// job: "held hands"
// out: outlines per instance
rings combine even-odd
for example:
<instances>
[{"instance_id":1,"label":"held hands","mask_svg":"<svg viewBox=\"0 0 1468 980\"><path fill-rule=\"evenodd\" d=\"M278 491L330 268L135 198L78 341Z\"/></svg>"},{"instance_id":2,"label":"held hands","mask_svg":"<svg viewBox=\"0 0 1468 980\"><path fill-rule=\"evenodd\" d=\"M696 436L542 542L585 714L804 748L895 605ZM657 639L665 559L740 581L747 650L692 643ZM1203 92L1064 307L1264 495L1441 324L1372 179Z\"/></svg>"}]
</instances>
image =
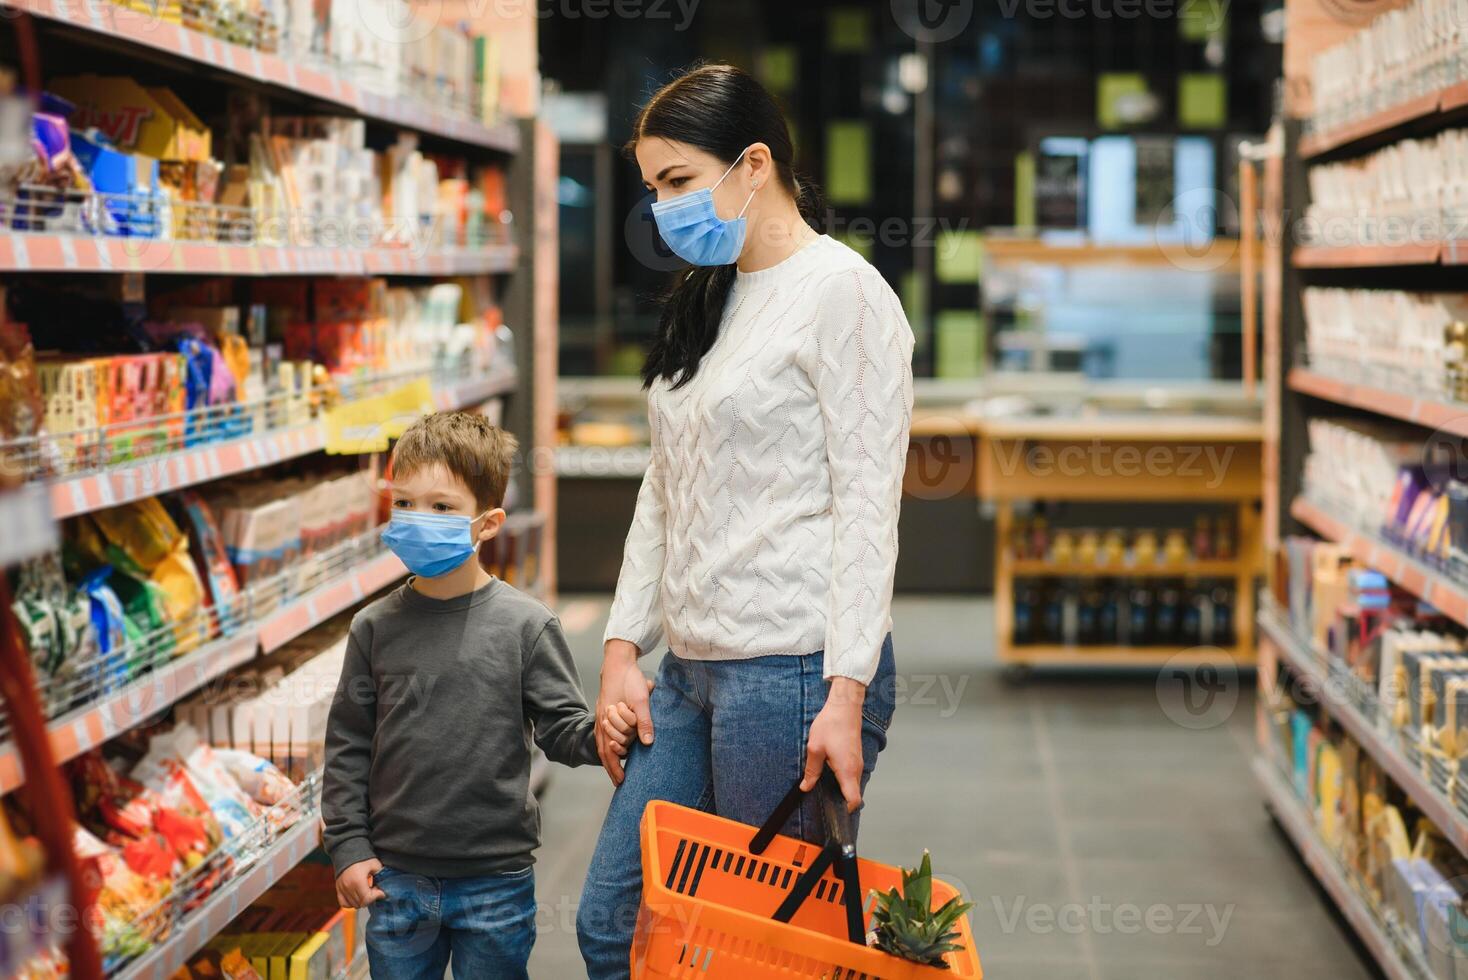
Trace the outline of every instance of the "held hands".
<instances>
[{"instance_id":1,"label":"held hands","mask_svg":"<svg viewBox=\"0 0 1468 980\"><path fill-rule=\"evenodd\" d=\"M654 683L643 675L637 663L638 649L633 643L614 639L606 642L596 709L597 719L595 734L598 755L614 785L620 785L624 777L624 761L634 730L644 746L653 742L653 727L648 696Z\"/></svg>"},{"instance_id":2,"label":"held hands","mask_svg":"<svg viewBox=\"0 0 1468 980\"><path fill-rule=\"evenodd\" d=\"M834 677L826 701L814 720L809 731L805 769L800 789L807 792L814 788L824 766L829 765L839 783L849 811L855 811L861 804L861 778L864 764L861 738L862 710L866 686L850 678Z\"/></svg>"},{"instance_id":3,"label":"held hands","mask_svg":"<svg viewBox=\"0 0 1468 980\"><path fill-rule=\"evenodd\" d=\"M336 878L336 890L339 906L346 908L363 908L369 906L379 899L386 897L385 892L375 885L374 877L384 867L380 861L374 858L354 863L347 868Z\"/></svg>"}]
</instances>

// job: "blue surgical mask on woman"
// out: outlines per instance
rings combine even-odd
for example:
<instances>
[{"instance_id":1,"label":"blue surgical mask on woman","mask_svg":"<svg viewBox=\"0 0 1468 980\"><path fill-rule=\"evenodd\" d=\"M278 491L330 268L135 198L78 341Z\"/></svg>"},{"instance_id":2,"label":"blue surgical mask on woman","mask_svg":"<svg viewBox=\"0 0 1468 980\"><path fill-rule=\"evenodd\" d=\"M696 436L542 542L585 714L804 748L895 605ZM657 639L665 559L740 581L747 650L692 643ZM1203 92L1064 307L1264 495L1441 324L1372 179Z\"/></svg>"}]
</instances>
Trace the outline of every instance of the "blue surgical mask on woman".
<instances>
[{"instance_id":1,"label":"blue surgical mask on woman","mask_svg":"<svg viewBox=\"0 0 1468 980\"><path fill-rule=\"evenodd\" d=\"M696 266L712 266L727 265L736 261L742 249L746 233L745 213L755 193L754 188L736 218L727 220L717 216L712 193L737 166L747 150L742 152L714 185L680 195L668 201L652 203L651 210L660 235L671 250L682 259Z\"/></svg>"},{"instance_id":2,"label":"blue surgical mask on woman","mask_svg":"<svg viewBox=\"0 0 1468 980\"><path fill-rule=\"evenodd\" d=\"M458 515L399 510L393 511L388 529L382 534L382 540L415 576L434 578L455 570L475 553L476 547L471 530L473 522L479 519Z\"/></svg>"}]
</instances>

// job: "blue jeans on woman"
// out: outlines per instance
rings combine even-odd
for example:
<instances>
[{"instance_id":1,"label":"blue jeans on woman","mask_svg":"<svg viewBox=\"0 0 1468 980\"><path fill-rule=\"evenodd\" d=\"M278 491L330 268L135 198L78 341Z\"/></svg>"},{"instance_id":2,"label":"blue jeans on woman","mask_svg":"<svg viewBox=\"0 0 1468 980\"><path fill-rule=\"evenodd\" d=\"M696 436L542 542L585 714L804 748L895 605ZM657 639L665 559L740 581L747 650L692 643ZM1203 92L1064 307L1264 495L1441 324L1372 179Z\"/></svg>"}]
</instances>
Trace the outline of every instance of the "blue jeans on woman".
<instances>
[{"instance_id":1,"label":"blue jeans on woman","mask_svg":"<svg viewBox=\"0 0 1468 980\"><path fill-rule=\"evenodd\" d=\"M650 698L655 740L650 747L634 742L626 760L625 779L612 798L588 872L577 915L578 940L590 980L629 978L631 947L641 894L640 820L649 800L668 801L760 826L804 772L808 731L830 688L823 678L823 654L779 655L731 661L693 661L666 654ZM885 743L895 706L895 665L890 633L883 643L878 669L866 693L862 720L863 788ZM783 833L816 843L824 843L818 802L812 793L785 825Z\"/></svg>"},{"instance_id":2,"label":"blue jeans on woman","mask_svg":"<svg viewBox=\"0 0 1468 980\"><path fill-rule=\"evenodd\" d=\"M370 906L365 938L372 980L444 980L446 967L452 962L454 980L521 980L528 977L527 964L536 936L536 907L533 868L517 872L461 878L435 878L384 868L374 876L374 884L386 894Z\"/></svg>"}]
</instances>

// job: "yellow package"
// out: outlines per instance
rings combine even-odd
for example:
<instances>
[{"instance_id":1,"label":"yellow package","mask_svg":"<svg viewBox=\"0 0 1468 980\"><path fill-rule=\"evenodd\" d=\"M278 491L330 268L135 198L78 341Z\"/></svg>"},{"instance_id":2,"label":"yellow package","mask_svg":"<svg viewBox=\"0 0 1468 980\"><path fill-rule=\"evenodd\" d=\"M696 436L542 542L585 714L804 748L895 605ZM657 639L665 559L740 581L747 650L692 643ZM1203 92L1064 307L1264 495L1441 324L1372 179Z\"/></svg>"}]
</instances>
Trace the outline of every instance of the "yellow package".
<instances>
[{"instance_id":1,"label":"yellow package","mask_svg":"<svg viewBox=\"0 0 1468 980\"><path fill-rule=\"evenodd\" d=\"M94 516L97 525L107 542L130 562L134 568L148 575L186 539L157 498L147 498L126 505L97 512Z\"/></svg>"},{"instance_id":2,"label":"yellow package","mask_svg":"<svg viewBox=\"0 0 1468 980\"><path fill-rule=\"evenodd\" d=\"M182 537L178 546L153 568L150 578L161 590L168 620L175 624L174 631L178 646L175 653L181 653L198 645L210 637L207 620L200 615L204 600L203 584L188 549L187 537Z\"/></svg>"}]
</instances>

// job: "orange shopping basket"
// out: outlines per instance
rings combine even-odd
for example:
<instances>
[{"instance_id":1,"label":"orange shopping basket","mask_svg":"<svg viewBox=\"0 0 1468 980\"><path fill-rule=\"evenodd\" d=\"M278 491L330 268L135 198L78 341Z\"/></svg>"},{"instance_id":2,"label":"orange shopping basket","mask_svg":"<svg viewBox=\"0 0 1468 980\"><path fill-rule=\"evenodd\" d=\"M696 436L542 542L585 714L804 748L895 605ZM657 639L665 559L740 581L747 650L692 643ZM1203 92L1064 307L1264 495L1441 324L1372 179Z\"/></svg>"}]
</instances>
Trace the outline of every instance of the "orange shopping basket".
<instances>
[{"instance_id":1,"label":"orange shopping basket","mask_svg":"<svg viewBox=\"0 0 1468 980\"><path fill-rule=\"evenodd\" d=\"M648 804L640 824L644 886L631 956L631 974L637 980L756 980L760 978L823 978L889 980L979 980L982 973L967 917L960 918L962 951L947 954L948 970L911 962L865 945L865 927L874 900L870 890L901 889L901 869L857 857L851 840L849 816L828 770L817 790L821 792L828 842L824 847L776 834L803 798L797 783L761 829L663 801ZM936 879L932 886L934 908L958 894L953 887Z\"/></svg>"}]
</instances>

